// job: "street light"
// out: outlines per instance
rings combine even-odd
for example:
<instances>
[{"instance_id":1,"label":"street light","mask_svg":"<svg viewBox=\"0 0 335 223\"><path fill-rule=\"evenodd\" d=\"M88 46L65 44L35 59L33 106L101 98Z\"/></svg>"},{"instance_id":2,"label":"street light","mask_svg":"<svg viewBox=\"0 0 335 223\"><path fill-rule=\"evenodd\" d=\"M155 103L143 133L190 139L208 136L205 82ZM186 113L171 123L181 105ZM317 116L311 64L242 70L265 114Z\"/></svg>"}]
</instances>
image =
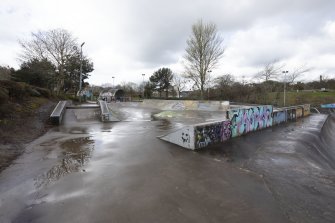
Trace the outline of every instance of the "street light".
<instances>
[{"instance_id":1,"label":"street light","mask_svg":"<svg viewBox=\"0 0 335 223\"><path fill-rule=\"evenodd\" d=\"M115 77L113 75L112 80L113 78L113 83L112 87L114 90L114 79Z\"/></svg>"},{"instance_id":2,"label":"street light","mask_svg":"<svg viewBox=\"0 0 335 223\"><path fill-rule=\"evenodd\" d=\"M142 74L142 78L143 90L143 99L144 97L144 78L145 74Z\"/></svg>"},{"instance_id":3,"label":"street light","mask_svg":"<svg viewBox=\"0 0 335 223\"><path fill-rule=\"evenodd\" d=\"M282 71L282 72L284 75L284 100L283 98L284 102L284 108L286 105L286 74L289 72L287 71Z\"/></svg>"},{"instance_id":4,"label":"street light","mask_svg":"<svg viewBox=\"0 0 335 223\"><path fill-rule=\"evenodd\" d=\"M82 48L85 43L84 41L81 45L80 56L80 73L79 88L79 93L80 101L81 103L81 99L82 85Z\"/></svg>"},{"instance_id":5,"label":"street light","mask_svg":"<svg viewBox=\"0 0 335 223\"><path fill-rule=\"evenodd\" d=\"M207 87L208 95L208 102L209 100L209 93L210 83L208 83L208 89ZM209 75L211 74L212 70L211 70L206 71L210 74Z\"/></svg>"}]
</instances>

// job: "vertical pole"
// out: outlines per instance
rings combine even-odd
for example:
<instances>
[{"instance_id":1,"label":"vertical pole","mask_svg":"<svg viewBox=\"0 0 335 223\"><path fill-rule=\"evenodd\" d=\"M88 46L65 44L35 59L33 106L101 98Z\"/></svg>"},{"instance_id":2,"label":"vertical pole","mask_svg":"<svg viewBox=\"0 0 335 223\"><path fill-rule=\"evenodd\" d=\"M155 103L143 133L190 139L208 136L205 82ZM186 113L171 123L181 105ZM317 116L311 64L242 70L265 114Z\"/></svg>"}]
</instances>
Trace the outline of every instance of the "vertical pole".
<instances>
[{"instance_id":1,"label":"vertical pole","mask_svg":"<svg viewBox=\"0 0 335 223\"><path fill-rule=\"evenodd\" d=\"M143 94L143 100L144 98L144 92L145 88L144 83L144 78L145 74L142 74L143 79L142 77L143 92L142 91Z\"/></svg>"},{"instance_id":2,"label":"vertical pole","mask_svg":"<svg viewBox=\"0 0 335 223\"><path fill-rule=\"evenodd\" d=\"M284 108L286 105L286 74L289 72L287 71L282 71L283 74L284 72L284 99L283 97L284 103Z\"/></svg>"},{"instance_id":3,"label":"vertical pole","mask_svg":"<svg viewBox=\"0 0 335 223\"><path fill-rule=\"evenodd\" d=\"M81 103L82 99L81 96L82 98L82 48L85 43L84 41L81 45L80 58L80 73L79 88L79 100Z\"/></svg>"},{"instance_id":4,"label":"vertical pole","mask_svg":"<svg viewBox=\"0 0 335 223\"><path fill-rule=\"evenodd\" d=\"M208 71L208 77L209 75L208 82L207 86L208 86L207 90L208 92L207 91L208 95L208 102L209 100L209 93L210 83L209 79L210 81L210 75L212 72L212 70L208 70L207 73Z\"/></svg>"}]
</instances>

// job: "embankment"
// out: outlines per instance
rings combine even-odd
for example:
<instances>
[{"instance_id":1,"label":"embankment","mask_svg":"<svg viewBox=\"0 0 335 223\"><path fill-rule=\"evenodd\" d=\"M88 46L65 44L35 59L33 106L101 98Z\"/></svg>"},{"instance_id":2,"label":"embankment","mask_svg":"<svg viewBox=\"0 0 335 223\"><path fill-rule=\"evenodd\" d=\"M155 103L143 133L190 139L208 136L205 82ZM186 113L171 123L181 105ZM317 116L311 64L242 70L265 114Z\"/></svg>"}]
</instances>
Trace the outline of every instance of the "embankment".
<instances>
[{"instance_id":1,"label":"embankment","mask_svg":"<svg viewBox=\"0 0 335 223\"><path fill-rule=\"evenodd\" d=\"M322 150L324 154L324 157L327 157L327 160L330 166L331 166L335 169L335 122L335 114L330 114L326 120L321 130L321 132L320 137L321 135Z\"/></svg>"},{"instance_id":2,"label":"embankment","mask_svg":"<svg viewBox=\"0 0 335 223\"><path fill-rule=\"evenodd\" d=\"M24 145L32 141L47 131L51 126L48 122L50 113L57 102L55 102L45 98L33 98L33 97L21 103L16 103L14 107L11 110L10 114L7 114L4 118L0 119L0 172L8 166L20 155L24 152Z\"/></svg>"}]
</instances>

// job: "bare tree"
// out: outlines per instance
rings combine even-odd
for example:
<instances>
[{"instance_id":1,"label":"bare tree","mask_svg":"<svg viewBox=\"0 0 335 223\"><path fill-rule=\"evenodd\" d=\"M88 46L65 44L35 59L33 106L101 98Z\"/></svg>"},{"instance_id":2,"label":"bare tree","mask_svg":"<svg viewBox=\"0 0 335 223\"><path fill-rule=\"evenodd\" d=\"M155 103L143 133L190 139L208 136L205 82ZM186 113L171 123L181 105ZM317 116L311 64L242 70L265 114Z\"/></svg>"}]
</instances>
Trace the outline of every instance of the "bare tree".
<instances>
[{"instance_id":1,"label":"bare tree","mask_svg":"<svg viewBox=\"0 0 335 223\"><path fill-rule=\"evenodd\" d=\"M277 79L280 75L285 65L283 64L279 64L277 60L270 62L265 65L262 71L261 71L256 74L255 73L255 78L257 78L261 80L268 81L272 79Z\"/></svg>"},{"instance_id":2,"label":"bare tree","mask_svg":"<svg viewBox=\"0 0 335 223\"><path fill-rule=\"evenodd\" d=\"M39 31L35 33L31 33L32 37L32 40L22 41L24 40L19 41L21 46L24 50L20 56L20 60L27 61L34 59L43 60L41 59L46 59L52 62L58 70L57 74L57 92L59 93L64 84L65 74L65 64L68 57L73 56L78 53L79 48L75 38L67 31L63 29L53 29L55 30L43 31Z\"/></svg>"},{"instance_id":3,"label":"bare tree","mask_svg":"<svg viewBox=\"0 0 335 223\"><path fill-rule=\"evenodd\" d=\"M200 89L201 95L201 99L205 98L204 97L205 84L209 81L210 75L209 71L215 68L219 61L222 57L224 52L224 48L222 46L223 38L218 34L217 29L215 24L211 23L204 24L201 20L192 26L192 33L187 42L186 53L184 57L186 61L185 66L185 77L191 79L196 87Z\"/></svg>"},{"instance_id":4,"label":"bare tree","mask_svg":"<svg viewBox=\"0 0 335 223\"><path fill-rule=\"evenodd\" d=\"M306 65L302 65L296 68L291 72L289 72L286 78L286 79L289 84L293 84L301 75L308 72L312 70L312 68L306 66Z\"/></svg>"},{"instance_id":5,"label":"bare tree","mask_svg":"<svg viewBox=\"0 0 335 223\"><path fill-rule=\"evenodd\" d=\"M174 76L172 80L172 83L176 89L178 93L178 98L180 98L180 93L185 89L187 82L187 80L182 77L182 76L174 74Z\"/></svg>"},{"instance_id":6,"label":"bare tree","mask_svg":"<svg viewBox=\"0 0 335 223\"><path fill-rule=\"evenodd\" d=\"M143 92L143 88L142 91L137 84L132 82L121 82L122 89L125 91L128 96L132 97L136 95L138 91L139 92Z\"/></svg>"}]
</instances>

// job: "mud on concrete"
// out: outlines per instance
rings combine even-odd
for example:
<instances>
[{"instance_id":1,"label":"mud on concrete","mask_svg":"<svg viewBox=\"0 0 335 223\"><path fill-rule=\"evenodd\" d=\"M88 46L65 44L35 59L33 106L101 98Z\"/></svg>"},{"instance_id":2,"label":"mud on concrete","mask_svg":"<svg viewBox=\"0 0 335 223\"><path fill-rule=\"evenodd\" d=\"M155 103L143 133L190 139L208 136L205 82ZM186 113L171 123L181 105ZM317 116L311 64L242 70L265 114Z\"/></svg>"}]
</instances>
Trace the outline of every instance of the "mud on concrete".
<instances>
[{"instance_id":1,"label":"mud on concrete","mask_svg":"<svg viewBox=\"0 0 335 223\"><path fill-rule=\"evenodd\" d=\"M49 129L52 127L48 120L52 110L57 102L52 101L48 101L37 109L29 108L29 103L22 105L16 105L23 107L19 109L24 111L22 112L16 112L15 114L11 114L7 119L3 120L0 126L0 172L10 165L24 150L25 145L45 133Z\"/></svg>"}]
</instances>

